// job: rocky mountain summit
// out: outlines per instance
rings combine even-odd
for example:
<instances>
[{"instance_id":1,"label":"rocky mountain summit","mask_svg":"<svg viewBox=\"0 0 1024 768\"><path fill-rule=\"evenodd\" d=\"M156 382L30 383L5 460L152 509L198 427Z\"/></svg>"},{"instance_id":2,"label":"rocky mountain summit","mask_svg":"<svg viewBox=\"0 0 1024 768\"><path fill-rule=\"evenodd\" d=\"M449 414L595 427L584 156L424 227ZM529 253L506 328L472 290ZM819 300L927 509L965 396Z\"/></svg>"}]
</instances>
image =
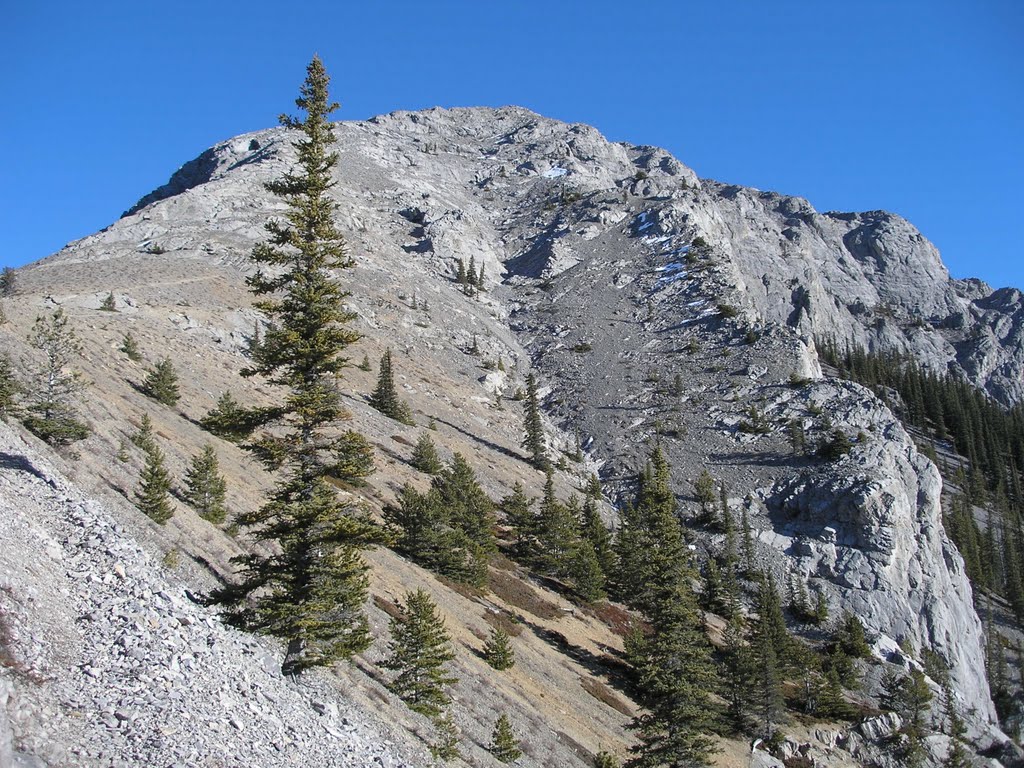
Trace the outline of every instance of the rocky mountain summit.
<instances>
[{"instance_id":1,"label":"rocky mountain summit","mask_svg":"<svg viewBox=\"0 0 1024 768\"><path fill-rule=\"evenodd\" d=\"M929 370L964 377L1008 406L1024 400L1024 308L1020 291L951 279L934 247L905 220L885 212L818 214L806 200L704 180L662 149L609 142L590 126L562 124L517 107L400 112L336 126L340 159L334 191L356 267L344 276L368 357L393 349L401 391L420 426L433 421L440 449L469 456L490 496L500 498L519 480L537 497L544 477L522 460L520 407L511 402L531 371L539 377L548 444L564 457L555 481L565 497L596 471L604 484L610 523L653 442L663 446L699 561L722 552L724 535L701 525L695 481L705 469L725 485L727 507L750 521L758 567L824 598L835 617L848 610L864 621L878 661L915 670L926 647L943 657L976 748L1011 764L1019 754L997 726L985 670L983 632L961 558L942 527L940 474L888 408L864 387L823 377L815 337L908 354ZM240 545L183 506L164 529L139 518L128 505L140 457L114 458L144 413L151 416L177 473L208 437L196 424L225 390L257 404L269 396L266 385L236 376L261 318L244 287L252 247L280 206L263 188L295 159L287 130L272 129L230 139L200 154L106 229L22 270L0 336L15 356L33 357L23 340L34 316L59 306L71 316L84 343L83 371L92 383L83 411L94 430L60 474L15 430L0 426L1 514L12 523L0 546L7 598L1 611L36 640L12 644L26 668L8 675L10 723L21 759L52 765L191 764L224 751L224 764L426 765L416 721L398 711L366 668L299 688L266 670L268 646L228 631L181 595L215 585ZM486 670L475 657L459 660L469 764L492 765L483 745L499 704L530 726L522 765L585 765L602 748L622 754L632 737L622 728L636 708L602 665L622 647L622 638L537 582L527 588L547 607L534 616L509 594L460 595L390 552L374 555L374 627L382 633L392 601L427 580L471 651L495 614L518 611L532 631L524 634L524 672L484 693ZM353 368L344 378L353 424L377 449L378 469L361 498L378 512L415 473L407 463L418 430L390 421L367 405L373 375ZM792 751L825 765L891 761L878 722L866 726L822 727L793 736ZM137 338L148 361L170 356L182 375L181 408L161 410L137 391L145 369L117 352L125 332ZM253 508L268 482L243 451L218 443L233 509ZM850 437L850 452L832 463L793 451L789 439L794 423L812 444L838 429ZM187 565L163 575L134 540L155 551L179 552ZM459 261L481 268L483 291L469 296L455 280ZM30 600L67 620L45 644L44 610L27 607ZM725 741L722 764L748 765L748 749ZM949 741L935 735L927 759L941 762ZM199 740L190 718L215 723ZM82 670L74 681L60 677L59 667ZM185 726L154 727L159 716ZM18 555L37 551L40 567ZM100 311L109 293L117 312Z\"/></svg>"}]
</instances>

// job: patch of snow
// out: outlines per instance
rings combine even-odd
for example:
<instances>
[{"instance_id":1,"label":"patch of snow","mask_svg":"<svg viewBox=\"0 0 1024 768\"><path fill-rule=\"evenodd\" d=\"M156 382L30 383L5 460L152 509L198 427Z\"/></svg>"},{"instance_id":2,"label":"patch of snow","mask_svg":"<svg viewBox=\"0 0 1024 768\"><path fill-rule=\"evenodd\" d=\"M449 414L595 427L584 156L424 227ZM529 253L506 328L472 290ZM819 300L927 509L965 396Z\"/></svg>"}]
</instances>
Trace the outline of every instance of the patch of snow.
<instances>
[{"instance_id":1,"label":"patch of snow","mask_svg":"<svg viewBox=\"0 0 1024 768\"><path fill-rule=\"evenodd\" d=\"M563 177L568 174L568 170L564 168L556 166L540 174L545 178L551 179Z\"/></svg>"}]
</instances>

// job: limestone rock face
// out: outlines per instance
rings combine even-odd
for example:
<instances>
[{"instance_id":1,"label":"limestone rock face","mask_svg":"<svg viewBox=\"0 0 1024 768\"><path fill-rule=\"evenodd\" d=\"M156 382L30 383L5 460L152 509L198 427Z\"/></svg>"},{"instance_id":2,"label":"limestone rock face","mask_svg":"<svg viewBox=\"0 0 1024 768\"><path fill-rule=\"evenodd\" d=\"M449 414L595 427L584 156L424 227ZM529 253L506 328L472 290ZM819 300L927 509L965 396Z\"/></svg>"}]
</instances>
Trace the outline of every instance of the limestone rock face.
<instances>
[{"instance_id":1,"label":"limestone rock face","mask_svg":"<svg viewBox=\"0 0 1024 768\"><path fill-rule=\"evenodd\" d=\"M902 640L910 641L915 648L931 647L949 662L951 676L965 701L981 703L986 718L994 715L985 678L982 627L971 601L971 593L961 557L943 531L940 502L941 479L934 465L918 453L912 441L893 415L861 387L850 383L821 383L814 392L837 419L862 435L850 453L821 473L785 478L764 495L775 533L792 541L784 550L794 556L790 564L802 578L819 580L843 595L842 605L860 618L870 632L879 635L876 645L882 658Z\"/></svg>"}]
</instances>

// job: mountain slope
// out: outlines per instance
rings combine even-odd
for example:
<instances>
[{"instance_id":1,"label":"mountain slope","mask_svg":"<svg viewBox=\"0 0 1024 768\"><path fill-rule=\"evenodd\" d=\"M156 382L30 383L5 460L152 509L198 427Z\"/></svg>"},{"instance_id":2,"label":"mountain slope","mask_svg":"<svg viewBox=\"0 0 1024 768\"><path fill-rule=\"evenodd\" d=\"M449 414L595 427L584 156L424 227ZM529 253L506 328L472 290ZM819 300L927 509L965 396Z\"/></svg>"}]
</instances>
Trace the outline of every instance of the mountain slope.
<instances>
[{"instance_id":1,"label":"mountain slope","mask_svg":"<svg viewBox=\"0 0 1024 768\"><path fill-rule=\"evenodd\" d=\"M374 360L391 347L401 390L421 427L433 418L441 451L465 453L495 499L520 480L537 496L544 478L520 454L520 408L508 402L530 370L541 374L548 433L554 447L570 454L581 445L587 461L557 474L563 498L598 468L610 498L626 492L653 439L664 445L698 558L721 551L722 535L699 525L693 482L705 467L727 486L734 516L745 511L756 531L755 559L782 584L796 580L826 597L834 615L854 610L877 638L877 654L898 661L897 640L944 655L962 701L978 709L971 726L980 735L993 712L984 672L982 633L961 560L942 530L938 474L884 405L864 388L822 380L811 336L824 335L912 353L932 368L962 372L1007 404L1021 399L1020 294L949 279L934 248L904 221L888 214L816 214L804 200L704 181L662 150L609 143L592 127L559 123L517 108L404 112L338 126L340 225L358 265L345 277L364 340L354 349ZM248 403L269 398L267 386L237 377L249 338L261 320L243 286L250 250L279 206L261 187L286 169L293 156L286 131L274 129L231 139L205 152L111 226L18 273L20 294L5 308L11 321L0 332L16 355L30 357L22 342L34 315L60 305L68 312L85 343L84 371L93 383L84 411L95 430L67 471L88 492L109 497L126 520L140 456L118 463L114 454L145 412L152 417L175 474L209 437L194 424L226 389ZM383 636L387 606L415 584L430 583L463 649L457 698L472 760L489 760L482 749L496 707L511 707L514 722L531 723L526 765L572 764L603 747L621 753L631 739L622 726L635 708L622 691L595 692L621 684L614 661L622 641L598 620L548 592L537 603L517 587L491 597L461 596L389 552L374 554L375 631ZM407 479L423 487L424 478L406 464L418 431L383 418L365 403L375 376L352 368L345 377L352 424L377 447L378 469L364 498L378 511ZM140 536L192 558L184 583L207 588L223 573L239 545L183 507L165 530L137 521ZM525 625L522 669L510 678L482 684L486 670L472 654L496 610L518 614ZM180 411L161 408L135 390L146 371L117 352L124 332L136 336L149 363L169 355L183 377ZM267 481L236 447L217 442L235 510L255 506ZM791 452L785 430L796 419L812 442L840 428L855 442L851 454L832 464ZM487 292L468 298L453 282L458 258L484 267ZM375 704L412 729L423 728L392 702ZM117 313L98 310L108 292L115 294ZM361 684L384 697L371 673Z\"/></svg>"}]
</instances>

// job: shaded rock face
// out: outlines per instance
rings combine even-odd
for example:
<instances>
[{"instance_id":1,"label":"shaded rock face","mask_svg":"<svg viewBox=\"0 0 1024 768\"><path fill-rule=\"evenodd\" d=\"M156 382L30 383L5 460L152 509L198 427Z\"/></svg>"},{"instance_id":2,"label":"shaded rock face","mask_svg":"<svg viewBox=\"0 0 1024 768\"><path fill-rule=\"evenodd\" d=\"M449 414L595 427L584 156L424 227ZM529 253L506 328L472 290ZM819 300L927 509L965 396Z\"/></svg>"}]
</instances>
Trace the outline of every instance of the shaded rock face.
<instances>
[{"instance_id":1,"label":"shaded rock face","mask_svg":"<svg viewBox=\"0 0 1024 768\"><path fill-rule=\"evenodd\" d=\"M584 449L587 471L598 469L610 495L625 495L653 440L660 441L674 469L673 484L685 515L695 517L694 480L705 468L726 484L734 516L745 508L757 533L757 562L783 579L795 574L827 597L833 614L850 609L881 637L880 653L901 637L938 650L951 665L957 693L986 719L993 711L983 673L981 631L961 559L941 528L940 478L883 404L861 387L820 381L815 334L913 354L926 366L963 375L1007 404L1021 401L1024 348L1021 292L950 279L935 248L905 220L884 212L819 214L806 200L703 180L661 149L608 142L590 126L562 124L517 107L394 112L365 122L337 124L339 221L357 261L351 297L363 334L442 367L469 368L462 352L478 342L484 359L505 361L508 376L466 371L476 402L513 394L531 369L541 377L548 437L554 449ZM23 283L46 285L61 305L92 310L111 285L82 289L101 260L131 272L147 299L138 303L125 290L125 313L169 305L176 330L190 335L197 359L214 344L241 350L243 336L259 318L250 308L203 304L202 293L192 293L184 310L178 286L207 279L240 281L265 221L282 210L263 188L295 159L287 132L275 128L223 142L188 164L112 226L25 271ZM809 455L834 425L855 440L852 452L828 464ZM485 293L475 299L456 292L455 264L472 260L485 269ZM434 314L389 320L391 307L409 297L428 298ZM496 445L491 417L478 416L473 426L477 444ZM716 553L723 544L711 531L693 531L701 554ZM795 422L806 435L808 454L791 449L789 431ZM147 284L147 268L163 275Z\"/></svg>"}]
</instances>

